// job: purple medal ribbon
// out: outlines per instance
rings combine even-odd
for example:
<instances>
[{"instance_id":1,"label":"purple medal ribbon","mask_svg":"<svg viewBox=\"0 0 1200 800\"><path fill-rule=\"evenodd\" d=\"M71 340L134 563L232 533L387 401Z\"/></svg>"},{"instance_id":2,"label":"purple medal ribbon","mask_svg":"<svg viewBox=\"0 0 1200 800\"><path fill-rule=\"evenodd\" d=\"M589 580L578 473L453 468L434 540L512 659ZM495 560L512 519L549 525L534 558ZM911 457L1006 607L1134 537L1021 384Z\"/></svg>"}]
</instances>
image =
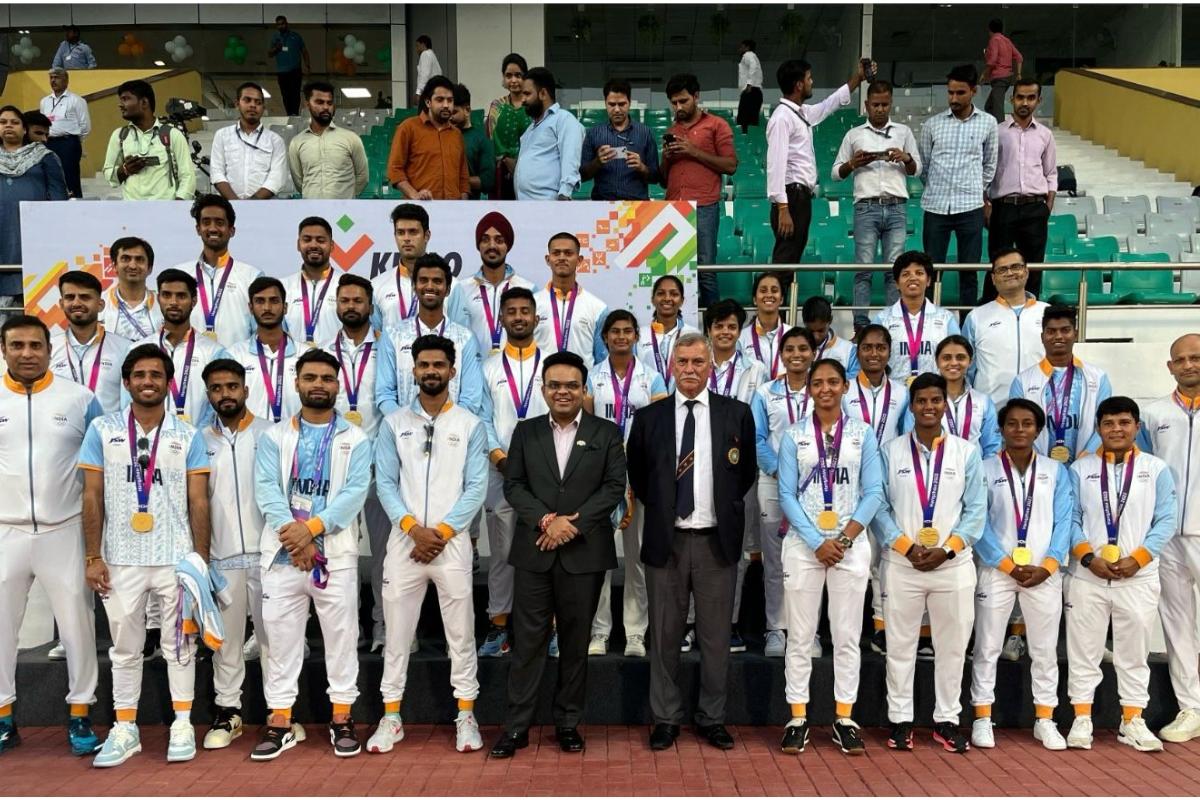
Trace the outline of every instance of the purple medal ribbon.
<instances>
[{"instance_id":1,"label":"purple medal ribbon","mask_svg":"<svg viewBox=\"0 0 1200 800\"><path fill-rule=\"evenodd\" d=\"M1009 457L1006 451L1000 451L1001 462L1008 484L1013 504L1017 533L1018 547L1024 547L1031 520L1033 501L1036 484L1036 454L1033 454L1028 468L1029 484L1025 492L1024 503L1018 503L1015 489L1014 476Z\"/></svg>"},{"instance_id":2,"label":"purple medal ribbon","mask_svg":"<svg viewBox=\"0 0 1200 800\"><path fill-rule=\"evenodd\" d=\"M786 374L781 379L785 393L786 403L789 420L789 424L794 424L796 420L796 412L793 407L792 395ZM803 401L800 406L799 411L799 416L805 416L807 411L807 404L809 400L809 396L806 391L800 390L803 395Z\"/></svg>"},{"instance_id":3,"label":"purple medal ribbon","mask_svg":"<svg viewBox=\"0 0 1200 800\"><path fill-rule=\"evenodd\" d=\"M315 455L316 466L313 474L311 488L314 495L321 491L324 472L324 462L336 430L338 415L335 411L321 440ZM327 560L319 546L312 574L312 579L315 586L320 589L326 588L328 580ZM289 495L296 490L299 480L300 439L298 437L291 470L291 490ZM311 517L308 512L292 507L291 511L295 520L306 521ZM304 423L298 415L296 419L299 428Z\"/></svg>"},{"instance_id":4,"label":"purple medal ribbon","mask_svg":"<svg viewBox=\"0 0 1200 800\"><path fill-rule=\"evenodd\" d=\"M229 256L219 284L216 289L211 308L209 304L203 269L199 260L195 268L201 307L205 323L206 332L214 332L216 319L225 288L235 261Z\"/></svg>"},{"instance_id":5,"label":"purple medal ribbon","mask_svg":"<svg viewBox=\"0 0 1200 800\"><path fill-rule=\"evenodd\" d=\"M352 386L350 379L350 370L347 369L343 360L342 349L342 335L339 335L335 340L335 352L343 378L349 410L356 411L358 406L358 398L360 389L373 346L373 342L365 342L362 355L357 367L355 379Z\"/></svg>"},{"instance_id":6,"label":"purple medal ribbon","mask_svg":"<svg viewBox=\"0 0 1200 800\"><path fill-rule=\"evenodd\" d=\"M517 387L517 382L511 369L506 353L502 355L502 364L518 420L524 420L528 411L532 395L533 386L536 381L537 369L540 362L540 350L536 350L534 363L529 382L524 391L520 393Z\"/></svg>"},{"instance_id":7,"label":"purple medal ribbon","mask_svg":"<svg viewBox=\"0 0 1200 800\"><path fill-rule=\"evenodd\" d=\"M132 327L137 334L136 339L140 339L150 335L151 330L143 330L139 323L129 310L129 306L121 299L118 292L114 290L113 295L116 299L119 313Z\"/></svg>"},{"instance_id":8,"label":"purple medal ribbon","mask_svg":"<svg viewBox=\"0 0 1200 800\"><path fill-rule=\"evenodd\" d=\"M652 349L655 360L656 370L664 379L669 385L671 379L669 357L664 357L660 351L658 340L654 327L655 323L652 321L650 325L650 330ZM676 331L682 326L682 320L677 318ZM669 341L669 336L664 329L664 342Z\"/></svg>"},{"instance_id":9,"label":"purple medal ribbon","mask_svg":"<svg viewBox=\"0 0 1200 800\"><path fill-rule=\"evenodd\" d=\"M778 371L781 354L781 341L784 331L783 325L776 330L775 340L773 347L774 353L769 367L770 373L769 378L773 379L778 377ZM757 359L766 366L766 362L763 358L760 345L760 339L758 331L758 323L754 322L751 328L752 345Z\"/></svg>"},{"instance_id":10,"label":"purple medal ribbon","mask_svg":"<svg viewBox=\"0 0 1200 800\"><path fill-rule=\"evenodd\" d=\"M189 329L185 360L178 383L173 376L170 382L170 393L175 406L175 414L180 415L186 414L186 399L192 365L192 358L195 346L195 329ZM160 333L159 345L161 350L169 355L165 343L165 330Z\"/></svg>"},{"instance_id":11,"label":"purple medal ribbon","mask_svg":"<svg viewBox=\"0 0 1200 800\"><path fill-rule=\"evenodd\" d=\"M973 410L972 400L969 388L966 393L967 395L965 411L963 415L963 423L960 434L953 402L947 402L945 412L945 416L948 422L952 434L965 439L970 439L970 434Z\"/></svg>"},{"instance_id":12,"label":"purple medal ribbon","mask_svg":"<svg viewBox=\"0 0 1200 800\"><path fill-rule=\"evenodd\" d=\"M918 376L918 363L925 321L926 301L923 301L919 316L918 323L915 335L909 319L909 312L902 303L900 308L905 329L909 348L910 372L913 377Z\"/></svg>"},{"instance_id":13,"label":"purple medal ribbon","mask_svg":"<svg viewBox=\"0 0 1200 800\"><path fill-rule=\"evenodd\" d=\"M609 359L610 373L614 396L614 420L618 425L623 436L626 428L627 419L630 415L629 402L629 395L632 379L636 364L636 359L631 357L626 369L626 373L623 384L618 378L611 359Z\"/></svg>"},{"instance_id":14,"label":"purple medal ribbon","mask_svg":"<svg viewBox=\"0 0 1200 800\"><path fill-rule=\"evenodd\" d=\"M415 297L411 307L406 305L403 292L403 284L401 274L401 269L397 267L395 275L397 290L400 318L402 321L411 317L415 314L418 308L418 304Z\"/></svg>"},{"instance_id":15,"label":"purple medal ribbon","mask_svg":"<svg viewBox=\"0 0 1200 800\"><path fill-rule=\"evenodd\" d=\"M283 397L283 377L287 342L286 338L281 341L276 358L276 371L273 383L268 368L263 342L256 337L257 353L271 416L274 422L279 422L281 417Z\"/></svg>"},{"instance_id":16,"label":"purple medal ribbon","mask_svg":"<svg viewBox=\"0 0 1200 800\"><path fill-rule=\"evenodd\" d=\"M819 418L814 415L813 419L818 457L817 469L821 479L821 485L825 510L832 510L834 499L833 495L844 429L845 418L840 416L836 426L831 447L833 452L829 456L825 448L824 439Z\"/></svg>"},{"instance_id":17,"label":"purple medal ribbon","mask_svg":"<svg viewBox=\"0 0 1200 800\"><path fill-rule=\"evenodd\" d=\"M1109 467L1107 459L1103 459L1100 477L1100 485L1108 544L1112 545L1117 543L1119 532L1120 519L1126 506L1131 487L1134 469L1134 451L1131 450L1125 462L1122 486L1117 499L1117 507L1114 512L1111 506L1111 496L1108 479Z\"/></svg>"},{"instance_id":18,"label":"purple medal ribbon","mask_svg":"<svg viewBox=\"0 0 1200 800\"><path fill-rule=\"evenodd\" d=\"M499 349L502 335L502 327L499 320L493 313L487 290L483 282L479 282L479 289L481 302L488 328L493 350ZM509 288L511 281L508 281L499 291L500 296Z\"/></svg>"},{"instance_id":19,"label":"purple medal ribbon","mask_svg":"<svg viewBox=\"0 0 1200 800\"><path fill-rule=\"evenodd\" d=\"M872 425L871 415L868 409L866 396L863 390L861 381L857 382L857 386L860 403L860 410L864 422L875 429L877 444L882 444L882 439L890 411L891 382L885 374L883 385L883 406L874 425Z\"/></svg>"},{"instance_id":20,"label":"purple medal ribbon","mask_svg":"<svg viewBox=\"0 0 1200 800\"><path fill-rule=\"evenodd\" d=\"M101 330L96 356L93 362L87 384L89 390L95 393L101 364L101 358L106 336L105 332ZM84 371L83 359L81 356L77 374L72 355L72 348L68 341L66 356L75 382L82 383Z\"/></svg>"},{"instance_id":21,"label":"purple medal ribbon","mask_svg":"<svg viewBox=\"0 0 1200 800\"><path fill-rule=\"evenodd\" d=\"M128 416L128 437L138 508L139 512L147 512L149 504L149 499L155 471L160 434L166 422L165 417L156 429L146 465L143 467L138 457L137 434L133 412L131 407Z\"/></svg>"},{"instance_id":22,"label":"purple medal ribbon","mask_svg":"<svg viewBox=\"0 0 1200 800\"><path fill-rule=\"evenodd\" d=\"M300 282L301 286L303 317L305 333L305 341L310 344L314 343L315 332L322 310L324 301L333 276L332 266L316 299L315 309L310 307L308 281L302 272Z\"/></svg>"},{"instance_id":23,"label":"purple medal ribbon","mask_svg":"<svg viewBox=\"0 0 1200 800\"><path fill-rule=\"evenodd\" d=\"M715 365L710 374L710 390L717 391L723 396L730 397L730 395L736 371L736 364L741 352L736 350L728 365L725 381L725 385L723 389L718 389L717 378L717 372Z\"/></svg>"},{"instance_id":24,"label":"purple medal ribbon","mask_svg":"<svg viewBox=\"0 0 1200 800\"><path fill-rule=\"evenodd\" d=\"M571 292L564 316L560 317L558 306L557 292L552 286L548 287L551 295L551 306L556 344L558 352L562 352L568 348L573 312L580 287L576 283Z\"/></svg>"},{"instance_id":25,"label":"purple medal ribbon","mask_svg":"<svg viewBox=\"0 0 1200 800\"><path fill-rule=\"evenodd\" d=\"M910 447L914 470L914 474L919 497L922 507L924 526L931 527L939 489L946 441L942 439L937 443L932 466L931 481L927 487L921 464L922 460L918 448L915 434L910 434Z\"/></svg>"},{"instance_id":26,"label":"purple medal ribbon","mask_svg":"<svg viewBox=\"0 0 1200 800\"><path fill-rule=\"evenodd\" d=\"M1047 381L1050 394L1050 414L1056 440L1055 445L1065 445L1066 429L1071 417L1069 413L1075 368L1073 363L1067 367L1063 383L1063 392L1060 399L1055 384L1052 370Z\"/></svg>"}]
</instances>

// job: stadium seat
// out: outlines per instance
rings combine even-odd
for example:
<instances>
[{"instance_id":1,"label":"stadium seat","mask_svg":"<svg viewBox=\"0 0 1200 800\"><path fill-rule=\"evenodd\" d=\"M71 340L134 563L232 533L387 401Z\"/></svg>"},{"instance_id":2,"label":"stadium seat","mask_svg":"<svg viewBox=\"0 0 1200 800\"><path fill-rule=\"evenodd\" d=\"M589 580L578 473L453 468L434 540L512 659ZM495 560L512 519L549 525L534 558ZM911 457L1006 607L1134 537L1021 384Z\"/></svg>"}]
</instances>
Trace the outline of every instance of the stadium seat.
<instances>
[{"instance_id":1,"label":"stadium seat","mask_svg":"<svg viewBox=\"0 0 1200 800\"><path fill-rule=\"evenodd\" d=\"M1077 220L1077 232L1081 234L1085 233L1085 220L1087 215L1097 213L1098 211L1094 197L1088 196L1077 197L1061 196L1055 196L1055 213L1062 215L1072 214Z\"/></svg>"},{"instance_id":2,"label":"stadium seat","mask_svg":"<svg viewBox=\"0 0 1200 800\"><path fill-rule=\"evenodd\" d=\"M1117 263L1170 263L1172 259L1169 253L1163 252L1146 251L1137 253L1127 252L1123 252L1117 253L1112 260ZM1117 270L1113 270L1115 275Z\"/></svg>"},{"instance_id":3,"label":"stadium seat","mask_svg":"<svg viewBox=\"0 0 1200 800\"><path fill-rule=\"evenodd\" d=\"M1048 230L1047 253L1061 254L1066 253L1067 241L1077 238L1077 223L1073 216L1065 214L1051 216L1048 221Z\"/></svg>"},{"instance_id":4,"label":"stadium seat","mask_svg":"<svg viewBox=\"0 0 1200 800\"><path fill-rule=\"evenodd\" d=\"M1166 254L1171 261L1177 262L1181 259L1182 247L1179 238L1170 234L1159 236L1135 236L1130 239L1129 253L1123 255Z\"/></svg>"},{"instance_id":5,"label":"stadium seat","mask_svg":"<svg viewBox=\"0 0 1200 800\"><path fill-rule=\"evenodd\" d=\"M819 220L814 218L809 227L809 239L820 237L834 236L842 238L850 237L851 228L847 221L839 216Z\"/></svg>"},{"instance_id":6,"label":"stadium seat","mask_svg":"<svg viewBox=\"0 0 1200 800\"><path fill-rule=\"evenodd\" d=\"M826 296L825 284L827 275L823 271L809 268L801 267L794 275L798 304L802 304L812 296Z\"/></svg>"},{"instance_id":7,"label":"stadium seat","mask_svg":"<svg viewBox=\"0 0 1200 800\"><path fill-rule=\"evenodd\" d=\"M1114 237L1108 236L1093 238L1079 238L1067 241L1066 253L1069 260L1077 262L1103 262L1112 261L1119 250L1119 241Z\"/></svg>"},{"instance_id":8,"label":"stadium seat","mask_svg":"<svg viewBox=\"0 0 1200 800\"><path fill-rule=\"evenodd\" d=\"M773 242L774 234L772 229L767 221L763 220L748 224L741 234L742 251L749 256L753 254L754 250L754 241L756 237L761 236L769 237Z\"/></svg>"},{"instance_id":9,"label":"stadium seat","mask_svg":"<svg viewBox=\"0 0 1200 800\"><path fill-rule=\"evenodd\" d=\"M835 303L843 305L853 305L853 289L855 270L845 269L835 272L834 283ZM873 306L885 306L887 301L886 295L885 272L871 272L871 289L869 303Z\"/></svg>"},{"instance_id":10,"label":"stadium seat","mask_svg":"<svg viewBox=\"0 0 1200 800\"><path fill-rule=\"evenodd\" d=\"M742 272L717 272L717 279L718 293L721 298L730 298L736 300L740 305L747 306L752 305L752 291L753 273L746 271Z\"/></svg>"},{"instance_id":11,"label":"stadium seat","mask_svg":"<svg viewBox=\"0 0 1200 800\"><path fill-rule=\"evenodd\" d=\"M750 263L750 258L742 250L742 241L737 237L730 234L719 236L717 250L717 264L741 264Z\"/></svg>"},{"instance_id":12,"label":"stadium seat","mask_svg":"<svg viewBox=\"0 0 1200 800\"><path fill-rule=\"evenodd\" d=\"M761 199L766 197L766 176L763 170L755 168L743 171L739 170L733 177L734 197L753 198Z\"/></svg>"},{"instance_id":13,"label":"stadium seat","mask_svg":"<svg viewBox=\"0 0 1200 800\"><path fill-rule=\"evenodd\" d=\"M1174 236L1179 239L1183 250L1191 250L1191 240L1195 227L1195 220L1189 214L1178 211L1170 211L1147 215L1147 236L1154 237Z\"/></svg>"},{"instance_id":14,"label":"stadium seat","mask_svg":"<svg viewBox=\"0 0 1200 800\"><path fill-rule=\"evenodd\" d=\"M1190 304L1195 302L1197 295L1191 292L1175 292L1174 272L1170 270L1148 270L1118 269L1113 272L1112 294L1119 297L1121 303L1162 304ZM1148 258L1154 254L1136 254L1140 260L1158 260ZM1120 254L1125 257L1134 254Z\"/></svg>"},{"instance_id":15,"label":"stadium seat","mask_svg":"<svg viewBox=\"0 0 1200 800\"><path fill-rule=\"evenodd\" d=\"M812 219L814 222L819 220L828 219L832 216L830 209L830 200L818 197L813 199L811 204L812 210ZM839 206L839 212L838 216L844 217Z\"/></svg>"},{"instance_id":16,"label":"stadium seat","mask_svg":"<svg viewBox=\"0 0 1200 800\"><path fill-rule=\"evenodd\" d=\"M906 232L909 234L916 234L919 238L923 228L924 212L919 203L910 200L906 205Z\"/></svg>"},{"instance_id":17,"label":"stadium seat","mask_svg":"<svg viewBox=\"0 0 1200 800\"><path fill-rule=\"evenodd\" d=\"M916 200L920 198L924 190L924 184L920 177L914 176L907 176L906 182L910 200Z\"/></svg>"},{"instance_id":18,"label":"stadium seat","mask_svg":"<svg viewBox=\"0 0 1200 800\"><path fill-rule=\"evenodd\" d=\"M1049 302L1077 305L1079 301L1079 283L1081 270L1057 270L1044 272L1041 290L1041 297ZM1089 305L1114 305L1120 299L1116 296L1106 293L1104 289L1103 274L1100 270L1083 270L1087 280L1087 295Z\"/></svg>"},{"instance_id":19,"label":"stadium seat","mask_svg":"<svg viewBox=\"0 0 1200 800\"><path fill-rule=\"evenodd\" d=\"M732 230L740 235L744 235L746 228L761 223L769 223L771 202L764 198L734 198L733 203L733 226Z\"/></svg>"},{"instance_id":20,"label":"stadium seat","mask_svg":"<svg viewBox=\"0 0 1200 800\"><path fill-rule=\"evenodd\" d=\"M1200 204L1195 197L1159 196L1156 200L1157 213L1162 214L1181 214L1193 220L1193 230L1200 230Z\"/></svg>"},{"instance_id":21,"label":"stadium seat","mask_svg":"<svg viewBox=\"0 0 1200 800\"><path fill-rule=\"evenodd\" d=\"M1137 225L1132 215L1122 212L1100 214L1088 214L1086 218L1086 231L1088 238L1107 236L1116 238L1121 247L1127 248L1129 239L1137 234Z\"/></svg>"},{"instance_id":22,"label":"stadium seat","mask_svg":"<svg viewBox=\"0 0 1200 800\"><path fill-rule=\"evenodd\" d=\"M752 234L751 249L752 264L768 264L772 262L772 255L775 243L775 237L769 226L758 230Z\"/></svg>"},{"instance_id":23,"label":"stadium seat","mask_svg":"<svg viewBox=\"0 0 1200 800\"><path fill-rule=\"evenodd\" d=\"M833 235L818 236L816 248L817 256L820 262L830 264L855 264L855 245L854 240L844 236Z\"/></svg>"},{"instance_id":24,"label":"stadium seat","mask_svg":"<svg viewBox=\"0 0 1200 800\"><path fill-rule=\"evenodd\" d=\"M1104 196L1103 201L1104 213L1108 215L1122 213L1130 215L1133 219L1139 231L1144 230L1145 226L1145 216L1151 212L1150 199L1144 195L1134 196Z\"/></svg>"}]
</instances>

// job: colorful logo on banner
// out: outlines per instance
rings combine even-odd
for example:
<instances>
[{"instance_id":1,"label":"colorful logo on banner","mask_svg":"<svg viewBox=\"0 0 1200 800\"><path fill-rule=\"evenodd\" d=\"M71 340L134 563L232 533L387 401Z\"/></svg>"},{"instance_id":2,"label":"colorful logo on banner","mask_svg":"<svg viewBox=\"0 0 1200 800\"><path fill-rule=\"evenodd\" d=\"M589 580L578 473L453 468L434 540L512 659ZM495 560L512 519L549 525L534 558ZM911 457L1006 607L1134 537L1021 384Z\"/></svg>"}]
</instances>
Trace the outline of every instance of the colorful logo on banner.
<instances>
[{"instance_id":1,"label":"colorful logo on banner","mask_svg":"<svg viewBox=\"0 0 1200 800\"><path fill-rule=\"evenodd\" d=\"M334 240L331 258L343 271L349 271L360 258L370 250L375 242L368 234L360 234L348 248L344 249ZM344 234L348 234L355 224L352 218L346 213L335 224Z\"/></svg>"},{"instance_id":2,"label":"colorful logo on banner","mask_svg":"<svg viewBox=\"0 0 1200 800\"><path fill-rule=\"evenodd\" d=\"M115 268L109 256L108 245L101 245L98 252L87 255L75 255L71 261L59 261L41 274L25 274L23 278L23 288L26 314L39 317L50 327L66 327L66 318L59 305L58 279L67 271L85 271L97 277L105 290L116 280Z\"/></svg>"}]
</instances>

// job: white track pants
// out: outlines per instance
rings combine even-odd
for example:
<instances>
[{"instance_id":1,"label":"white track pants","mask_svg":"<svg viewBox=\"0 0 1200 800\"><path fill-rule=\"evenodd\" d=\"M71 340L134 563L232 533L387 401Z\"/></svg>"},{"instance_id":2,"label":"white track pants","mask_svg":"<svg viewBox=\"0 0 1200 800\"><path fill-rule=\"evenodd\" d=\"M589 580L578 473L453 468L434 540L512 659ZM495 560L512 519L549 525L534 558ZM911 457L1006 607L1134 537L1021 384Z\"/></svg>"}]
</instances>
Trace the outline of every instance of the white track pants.
<instances>
[{"instance_id":1,"label":"white track pants","mask_svg":"<svg viewBox=\"0 0 1200 800\"><path fill-rule=\"evenodd\" d=\"M1197 617L1196 586L1200 579L1200 536L1175 536L1168 542L1161 555L1159 566L1159 576L1161 591L1159 610L1166 640L1171 681L1180 709L1200 710L1200 675L1197 670L1200 657L1200 643L1197 636Z\"/></svg>"},{"instance_id":2,"label":"white track pants","mask_svg":"<svg viewBox=\"0 0 1200 800\"><path fill-rule=\"evenodd\" d=\"M224 643L213 655L213 681L216 705L228 708L240 708L242 691L246 670L243 648L245 637L247 612L252 616L258 642L262 651L267 652L267 639L262 618L262 589L260 577L261 568L257 563L249 568L222 570L222 574L228 582L232 599L229 606L221 609L225 633Z\"/></svg>"},{"instance_id":3,"label":"white track pants","mask_svg":"<svg viewBox=\"0 0 1200 800\"><path fill-rule=\"evenodd\" d=\"M351 567L331 571L326 589L319 589L312 582L311 572L297 569L289 565L272 565L261 572L262 592L262 622L270 643L266 656L266 673L264 679L264 694L268 710L291 709L298 695L298 683L303 663L305 632L310 601L315 607L322 632L328 686L327 693L331 703L352 704L358 696L358 569Z\"/></svg>"},{"instance_id":4,"label":"white track pants","mask_svg":"<svg viewBox=\"0 0 1200 800\"><path fill-rule=\"evenodd\" d=\"M971 699L974 706L991 706L994 701L998 660L1006 638L1012 610L1018 597L1023 611L1031 663L1032 700L1036 705L1052 708L1057 707L1059 678L1057 648L1062 612L1061 572L1057 572L1040 585L1028 589L1022 588L1011 577L992 567L980 567L978 574L975 601L975 639L973 659Z\"/></svg>"},{"instance_id":5,"label":"white track pants","mask_svg":"<svg viewBox=\"0 0 1200 800\"><path fill-rule=\"evenodd\" d=\"M93 704L95 700L98 672L93 593L84 581L84 548L80 524L76 523L48 533L31 534L0 525L0 706L12 704L16 697L16 667L19 635L27 605L29 592L35 577L45 588L67 657L68 681L67 704Z\"/></svg>"},{"instance_id":6,"label":"white track pants","mask_svg":"<svg viewBox=\"0 0 1200 800\"><path fill-rule=\"evenodd\" d=\"M1076 578L1070 581L1065 617L1067 622L1068 692L1072 704L1092 704L1095 691L1102 679L1101 665L1110 618L1113 630L1113 665L1116 673L1119 701L1123 707L1146 708L1149 698L1150 670L1148 664L1151 634L1158 610L1160 589L1158 575L1136 579L1134 583L1115 581L1103 586L1087 578Z\"/></svg>"},{"instance_id":7,"label":"white track pants","mask_svg":"<svg viewBox=\"0 0 1200 800\"><path fill-rule=\"evenodd\" d=\"M515 571L508 561L516 525L516 513L503 496L503 476L492 466L489 470L489 483L486 507L489 550L488 581L489 593L487 611L489 618L512 613Z\"/></svg>"},{"instance_id":8,"label":"white track pants","mask_svg":"<svg viewBox=\"0 0 1200 800\"><path fill-rule=\"evenodd\" d=\"M829 596L828 611L834 658L834 698L837 703L852 705L857 700L861 659L860 642L864 597L869 577L870 553L861 535L838 566L826 568L817 561L808 546L795 536L787 536L782 546L784 601L788 634L785 655L785 698L789 704L806 704L810 701L811 645L819 625L822 591L827 588Z\"/></svg>"},{"instance_id":9,"label":"white track pants","mask_svg":"<svg viewBox=\"0 0 1200 800\"><path fill-rule=\"evenodd\" d=\"M383 702L397 702L403 699L412 640L429 582L433 583L437 591L451 665L450 679L455 699L474 700L479 694L475 642L472 573L472 550L469 536L459 534L450 539L440 555L427 565L419 563L410 558L413 548L412 539L394 528L385 561L383 593L386 625L386 637L381 691Z\"/></svg>"},{"instance_id":10,"label":"white track pants","mask_svg":"<svg viewBox=\"0 0 1200 800\"><path fill-rule=\"evenodd\" d=\"M766 630L783 630L786 626L783 609L782 545L784 540L779 535L779 528L783 513L779 504L777 480L760 474L758 481L759 518L760 522L759 537L762 555L766 624Z\"/></svg>"},{"instance_id":11,"label":"white track pants","mask_svg":"<svg viewBox=\"0 0 1200 800\"><path fill-rule=\"evenodd\" d=\"M631 635L645 636L648 626L648 602L644 566L640 558L644 514L642 504L637 502L629 525L624 529L614 532L622 538L625 576L622 613L624 632L627 638ZM611 587L612 570L605 573L596 614L593 620L591 631L593 635L609 636L612 630Z\"/></svg>"},{"instance_id":12,"label":"white track pants","mask_svg":"<svg viewBox=\"0 0 1200 800\"><path fill-rule=\"evenodd\" d=\"M973 596L977 574L972 564L945 565L931 572L919 572L907 564L900 564L885 558L881 565L884 613L887 632L886 682L889 720L894 723L914 721L914 684L917 646L923 615L928 610L935 656L935 698L934 721L957 723L961 710L961 691L966 649L974 618Z\"/></svg>"},{"instance_id":13,"label":"white track pants","mask_svg":"<svg viewBox=\"0 0 1200 800\"><path fill-rule=\"evenodd\" d=\"M110 649L113 677L113 700L115 709L135 709L139 702L142 680L147 604L151 597L156 598L164 620L176 620L178 589L174 566L143 567L109 565L112 589L108 596L102 599L109 622L113 645ZM194 698L196 644L193 637L186 638L185 652L177 654L173 621L162 631L161 646L167 669L170 694L173 702L192 702Z\"/></svg>"}]
</instances>

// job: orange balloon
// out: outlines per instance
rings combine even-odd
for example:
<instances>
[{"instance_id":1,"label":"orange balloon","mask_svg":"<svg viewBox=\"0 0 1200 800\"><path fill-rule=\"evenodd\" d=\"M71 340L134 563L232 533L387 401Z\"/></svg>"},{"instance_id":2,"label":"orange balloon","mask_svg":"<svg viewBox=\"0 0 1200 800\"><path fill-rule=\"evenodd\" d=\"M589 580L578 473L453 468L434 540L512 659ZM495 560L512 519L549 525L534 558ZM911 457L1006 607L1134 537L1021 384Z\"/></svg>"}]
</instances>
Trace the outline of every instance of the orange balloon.
<instances>
[{"instance_id":1,"label":"orange balloon","mask_svg":"<svg viewBox=\"0 0 1200 800\"><path fill-rule=\"evenodd\" d=\"M143 43L137 42L130 46L131 54L134 56L143 56L145 49Z\"/></svg>"},{"instance_id":2,"label":"orange balloon","mask_svg":"<svg viewBox=\"0 0 1200 800\"><path fill-rule=\"evenodd\" d=\"M345 74L348 76L354 76L356 73L356 66L353 62L343 58L346 63L345 68Z\"/></svg>"},{"instance_id":3,"label":"orange balloon","mask_svg":"<svg viewBox=\"0 0 1200 800\"><path fill-rule=\"evenodd\" d=\"M123 41L128 44L133 44L136 40L134 34L130 33L125 33L123 37Z\"/></svg>"},{"instance_id":4,"label":"orange balloon","mask_svg":"<svg viewBox=\"0 0 1200 800\"><path fill-rule=\"evenodd\" d=\"M131 56L131 48L129 44L125 42L123 42L118 45L117 51L120 56Z\"/></svg>"}]
</instances>

